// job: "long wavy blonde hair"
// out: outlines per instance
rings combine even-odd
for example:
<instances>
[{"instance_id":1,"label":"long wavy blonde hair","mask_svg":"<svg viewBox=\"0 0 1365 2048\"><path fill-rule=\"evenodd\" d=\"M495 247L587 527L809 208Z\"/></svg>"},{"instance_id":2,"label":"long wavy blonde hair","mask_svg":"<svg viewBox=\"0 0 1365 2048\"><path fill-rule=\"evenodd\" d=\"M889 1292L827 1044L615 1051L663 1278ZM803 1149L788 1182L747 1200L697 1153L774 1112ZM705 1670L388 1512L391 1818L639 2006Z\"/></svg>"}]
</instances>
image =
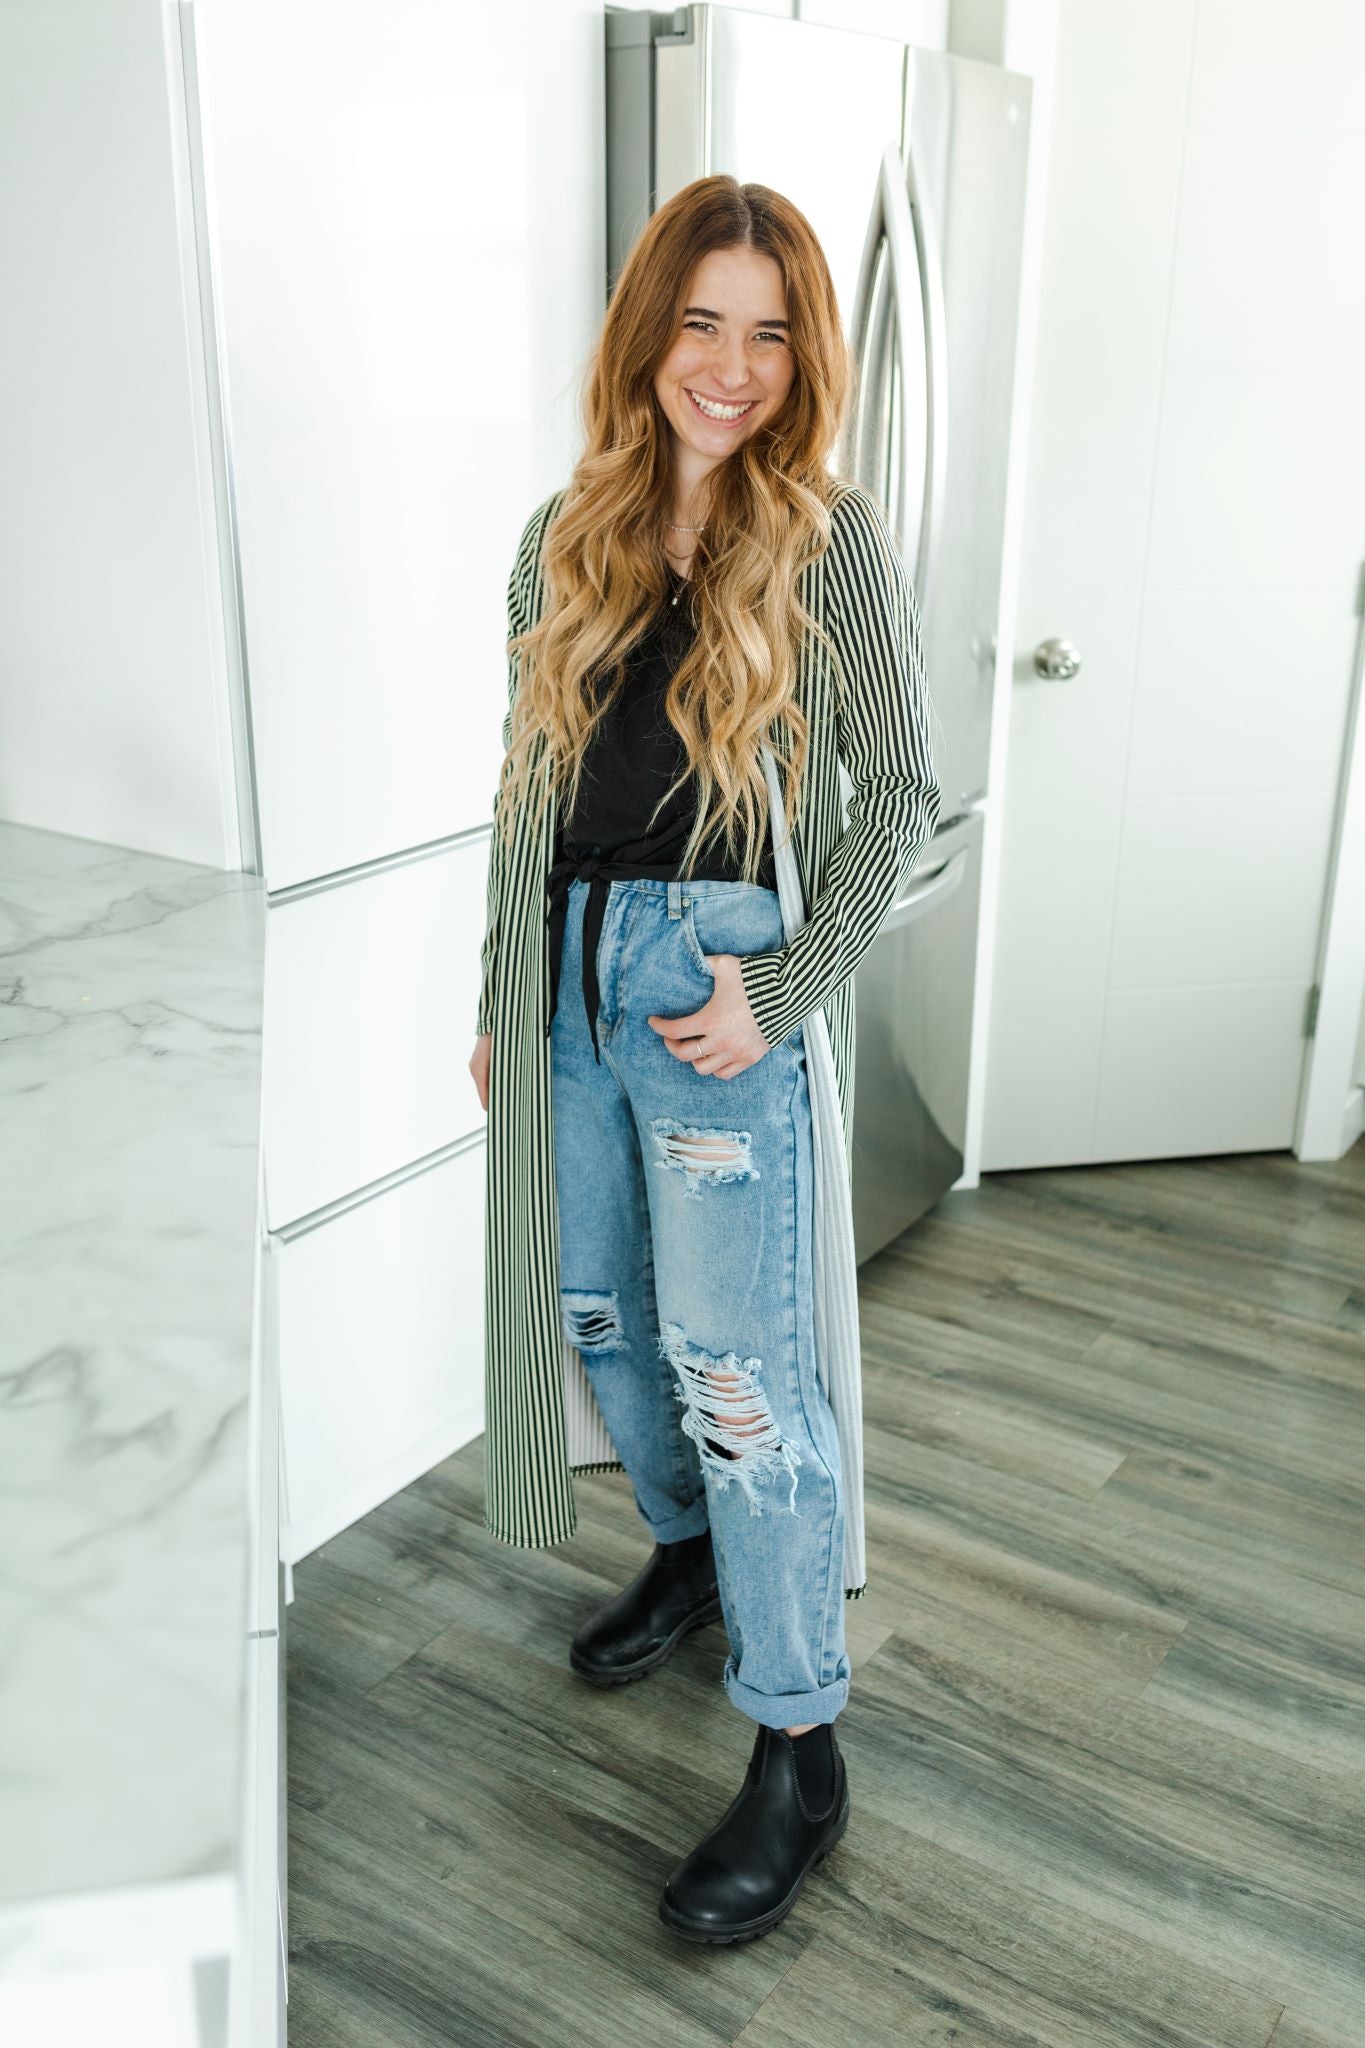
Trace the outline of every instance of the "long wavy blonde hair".
<instances>
[{"instance_id":1,"label":"long wavy blonde hair","mask_svg":"<svg viewBox=\"0 0 1365 2048\"><path fill-rule=\"evenodd\" d=\"M824 632L800 601L799 572L828 547L833 479L828 464L853 394L855 372L825 255L807 219L785 197L765 186L715 174L689 183L651 216L622 267L590 366L584 397L585 448L544 542L544 596L539 621L506 643L520 666L497 809L509 845L518 809L531 795L543 808L552 785L561 791L562 815L572 808L591 731L621 687L624 657L646 631L668 588L662 524L672 508L669 426L654 389L653 376L677 337L696 265L712 251L744 246L771 256L783 274L795 375L781 410L709 473L706 523L690 564L696 638L668 684L665 708L698 778L697 819L682 857L683 873L720 839L747 879L756 879L768 823L767 789L758 749L766 739L783 761L786 827L795 823L808 744L807 720L793 694L802 635ZM599 673L611 664L611 684L601 692Z\"/></svg>"}]
</instances>

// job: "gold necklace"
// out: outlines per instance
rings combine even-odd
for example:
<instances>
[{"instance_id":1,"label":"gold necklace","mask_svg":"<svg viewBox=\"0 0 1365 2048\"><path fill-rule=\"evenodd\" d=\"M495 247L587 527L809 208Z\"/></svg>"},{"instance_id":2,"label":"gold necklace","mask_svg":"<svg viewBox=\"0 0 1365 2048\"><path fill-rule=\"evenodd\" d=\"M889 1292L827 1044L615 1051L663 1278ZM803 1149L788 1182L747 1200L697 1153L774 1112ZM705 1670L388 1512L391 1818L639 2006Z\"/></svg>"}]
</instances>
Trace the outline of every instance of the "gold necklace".
<instances>
[{"instance_id":1,"label":"gold necklace","mask_svg":"<svg viewBox=\"0 0 1365 2048\"><path fill-rule=\"evenodd\" d=\"M705 525L689 526L680 524L676 522L663 522L668 530L698 533L705 531ZM672 605L676 608L682 593L680 589L672 598ZM683 577L684 584L691 579ZM679 574L683 572L674 572Z\"/></svg>"}]
</instances>

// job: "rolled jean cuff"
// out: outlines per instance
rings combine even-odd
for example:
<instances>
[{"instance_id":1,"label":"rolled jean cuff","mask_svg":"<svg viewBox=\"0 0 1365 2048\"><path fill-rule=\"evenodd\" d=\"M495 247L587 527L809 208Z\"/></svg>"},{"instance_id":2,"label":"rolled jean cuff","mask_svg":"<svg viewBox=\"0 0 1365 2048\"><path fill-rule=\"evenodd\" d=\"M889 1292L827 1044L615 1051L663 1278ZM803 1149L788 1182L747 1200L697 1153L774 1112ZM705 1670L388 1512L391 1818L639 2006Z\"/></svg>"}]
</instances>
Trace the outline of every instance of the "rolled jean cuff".
<instances>
[{"instance_id":1,"label":"rolled jean cuff","mask_svg":"<svg viewBox=\"0 0 1365 2048\"><path fill-rule=\"evenodd\" d=\"M704 1493L692 1505L659 1528L651 1531L655 1542L662 1544L685 1540L701 1534L709 1525L709 1515L707 1498Z\"/></svg>"},{"instance_id":2,"label":"rolled jean cuff","mask_svg":"<svg viewBox=\"0 0 1365 2048\"><path fill-rule=\"evenodd\" d=\"M827 1685L807 1692L776 1695L759 1692L739 1679L734 1658L731 1652L726 1659L723 1672L724 1688L732 1703L750 1718L769 1727L776 1728L834 1721L847 1703L850 1679L846 1674Z\"/></svg>"}]
</instances>

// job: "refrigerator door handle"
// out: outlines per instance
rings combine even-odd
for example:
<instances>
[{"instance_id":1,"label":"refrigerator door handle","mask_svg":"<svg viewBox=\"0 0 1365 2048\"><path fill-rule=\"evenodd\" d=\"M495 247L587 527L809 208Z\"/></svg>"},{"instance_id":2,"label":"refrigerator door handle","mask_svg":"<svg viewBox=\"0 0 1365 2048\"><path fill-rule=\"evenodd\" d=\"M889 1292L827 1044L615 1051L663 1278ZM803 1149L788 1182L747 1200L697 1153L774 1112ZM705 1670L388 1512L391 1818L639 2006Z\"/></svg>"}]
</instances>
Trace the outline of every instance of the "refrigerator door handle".
<instances>
[{"instance_id":1,"label":"refrigerator door handle","mask_svg":"<svg viewBox=\"0 0 1365 2048\"><path fill-rule=\"evenodd\" d=\"M890 439L893 393L889 364L895 312L893 291L888 287L887 265L878 260L872 283L872 294L862 360L865 366L867 403L862 414L860 461L852 474L869 486L890 514L894 484ZM878 220L878 256L887 247Z\"/></svg>"},{"instance_id":2,"label":"refrigerator door handle","mask_svg":"<svg viewBox=\"0 0 1365 2048\"><path fill-rule=\"evenodd\" d=\"M914 584L919 607L923 611L937 554L946 484L948 445L948 415L946 310L941 258L931 212L925 204L914 133L907 135L904 191L914 237L924 323L925 401L925 485L914 565Z\"/></svg>"},{"instance_id":3,"label":"refrigerator door handle","mask_svg":"<svg viewBox=\"0 0 1365 2048\"><path fill-rule=\"evenodd\" d=\"M969 856L969 849L963 847L933 870L897 901L879 929L878 936L921 917L952 894L961 884Z\"/></svg>"},{"instance_id":4,"label":"refrigerator door handle","mask_svg":"<svg viewBox=\"0 0 1365 2048\"><path fill-rule=\"evenodd\" d=\"M885 244L882 174L879 166L872 197L850 321L850 340L857 368L855 402L841 468L888 507L889 484L885 443L885 358L889 308L881 259Z\"/></svg>"},{"instance_id":5,"label":"refrigerator door handle","mask_svg":"<svg viewBox=\"0 0 1365 2048\"><path fill-rule=\"evenodd\" d=\"M919 250L907 192L907 173L897 145L889 142L883 152L864 247L853 311L852 343L859 370L858 404L854 425L852 474L880 498L903 558L907 548L904 516L917 441L909 395L908 337L913 330L912 275L919 286ZM889 461L885 441L890 394L885 355L886 329L893 324L901 374L899 430ZM883 290L880 255L885 247L891 289L889 305ZM919 316L927 331L927 315Z\"/></svg>"}]
</instances>

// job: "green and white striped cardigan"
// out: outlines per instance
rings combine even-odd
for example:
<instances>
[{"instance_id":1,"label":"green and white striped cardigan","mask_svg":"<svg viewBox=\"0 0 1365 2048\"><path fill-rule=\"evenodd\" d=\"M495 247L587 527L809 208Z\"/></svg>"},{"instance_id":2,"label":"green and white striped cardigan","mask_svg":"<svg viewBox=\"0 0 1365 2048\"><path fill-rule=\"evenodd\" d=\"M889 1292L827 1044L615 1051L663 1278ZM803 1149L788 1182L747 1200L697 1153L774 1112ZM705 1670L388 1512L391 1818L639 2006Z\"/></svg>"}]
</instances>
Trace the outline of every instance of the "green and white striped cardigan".
<instances>
[{"instance_id":1,"label":"green and white striped cardigan","mask_svg":"<svg viewBox=\"0 0 1365 2048\"><path fill-rule=\"evenodd\" d=\"M815 1139L815 1286L817 1356L838 1429L846 1506L845 1597L858 1598L866 1588L858 1314L850 1196L854 1066L854 970L887 916L937 820L940 799L931 746L918 610L909 579L877 502L860 487L839 479L833 489L829 547L802 572L801 599L828 636L838 662L808 629L798 665L797 693L809 723L809 746L793 833L782 835L778 754L763 746L785 941L775 950L741 956L741 976L754 1016L769 1045L804 1030ZM622 1469L580 1359L561 1325L548 1011L549 976L546 888L555 832L554 794L537 828L523 809L506 852L497 828L499 792L489 856L486 925L476 1031L492 1033L486 1148L486 1527L509 1543L536 1548L567 1540L576 1529L573 1473ZM527 630L541 615L544 537L567 493L561 488L536 508L521 537L508 588L509 636ZM519 668L516 655L509 661L508 747ZM845 819L839 762L853 785Z\"/></svg>"}]
</instances>

